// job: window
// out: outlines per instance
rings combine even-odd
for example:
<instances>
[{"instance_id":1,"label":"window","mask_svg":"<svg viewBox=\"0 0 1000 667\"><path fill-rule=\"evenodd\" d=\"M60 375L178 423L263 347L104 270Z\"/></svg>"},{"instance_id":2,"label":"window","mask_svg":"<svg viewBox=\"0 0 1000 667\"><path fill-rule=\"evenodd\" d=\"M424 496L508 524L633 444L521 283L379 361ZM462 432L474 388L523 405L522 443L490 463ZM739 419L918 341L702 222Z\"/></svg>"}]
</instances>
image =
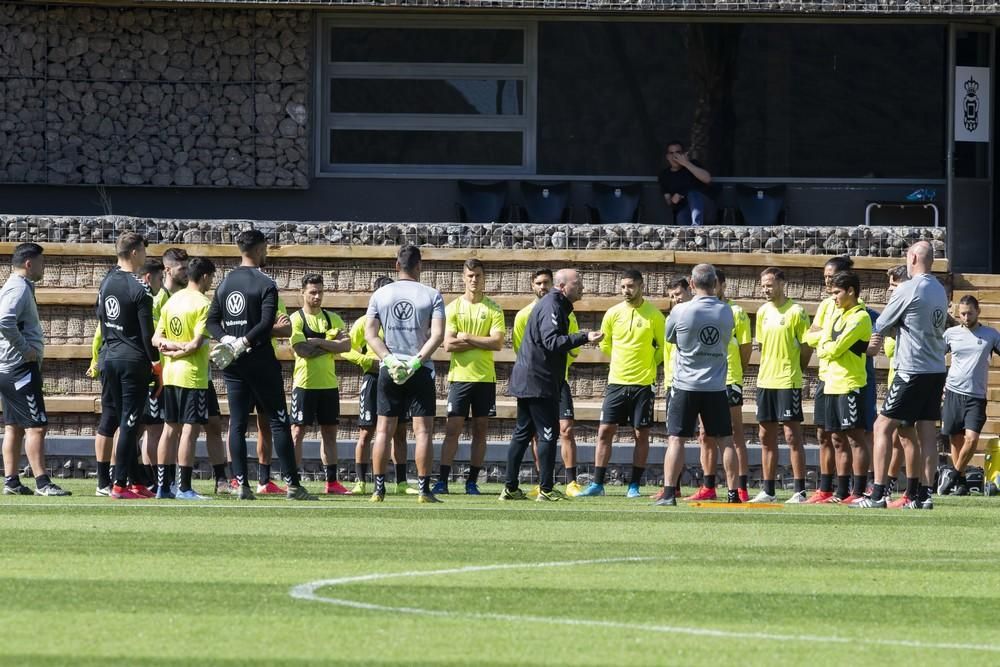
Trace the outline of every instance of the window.
<instances>
[{"instance_id":1,"label":"window","mask_svg":"<svg viewBox=\"0 0 1000 667\"><path fill-rule=\"evenodd\" d=\"M321 23L322 55L320 74L322 78L319 168L322 173L491 173L527 174L534 171L534 87L535 31L533 25L495 21L486 25L464 21L432 22L410 20L404 23L354 21L332 18Z\"/></svg>"},{"instance_id":2,"label":"window","mask_svg":"<svg viewBox=\"0 0 1000 667\"><path fill-rule=\"evenodd\" d=\"M665 142L675 138L687 142L699 137L703 162L716 176L799 178L943 178L944 170L945 80L945 30L942 25L906 24L697 23L542 21L538 31L538 172L543 174L652 175L663 167Z\"/></svg>"}]
</instances>

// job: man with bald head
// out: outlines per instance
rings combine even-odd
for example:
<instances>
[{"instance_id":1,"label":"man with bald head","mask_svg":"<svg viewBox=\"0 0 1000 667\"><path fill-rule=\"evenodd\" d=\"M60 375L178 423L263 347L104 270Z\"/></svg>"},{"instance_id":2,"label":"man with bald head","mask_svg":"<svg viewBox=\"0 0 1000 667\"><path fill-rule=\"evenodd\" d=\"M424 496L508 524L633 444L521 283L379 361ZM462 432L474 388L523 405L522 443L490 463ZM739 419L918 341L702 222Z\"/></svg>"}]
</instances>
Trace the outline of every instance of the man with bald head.
<instances>
[{"instance_id":1,"label":"man with bald head","mask_svg":"<svg viewBox=\"0 0 1000 667\"><path fill-rule=\"evenodd\" d=\"M906 267L910 279L894 290L886 307L875 322L873 343L880 344L882 336L896 334L895 374L881 412L874 425L874 454L875 484L871 496L860 499L851 506L865 508L932 509L931 488L936 452L936 422L941 418L941 399L946 377L944 332L947 326L948 297L943 286L931 273L933 250L929 242L921 241L912 245L907 252ZM887 474L893 434L897 428L903 441L907 478L907 490L903 497L889 504L886 495Z\"/></svg>"},{"instance_id":2,"label":"man with bald head","mask_svg":"<svg viewBox=\"0 0 1000 667\"><path fill-rule=\"evenodd\" d=\"M505 486L499 500L523 500L528 497L519 487L518 475L523 458L533 436L537 436L540 474L540 490L537 500L541 502L562 500L566 496L553 488L557 437L559 433L559 400L565 376L568 352L588 342L598 342L604 337L600 331L569 333L569 323L574 303L582 297L582 279L575 269L561 269L553 278L554 288L540 299L530 314L510 377L509 394L517 398L517 419L509 449Z\"/></svg>"}]
</instances>

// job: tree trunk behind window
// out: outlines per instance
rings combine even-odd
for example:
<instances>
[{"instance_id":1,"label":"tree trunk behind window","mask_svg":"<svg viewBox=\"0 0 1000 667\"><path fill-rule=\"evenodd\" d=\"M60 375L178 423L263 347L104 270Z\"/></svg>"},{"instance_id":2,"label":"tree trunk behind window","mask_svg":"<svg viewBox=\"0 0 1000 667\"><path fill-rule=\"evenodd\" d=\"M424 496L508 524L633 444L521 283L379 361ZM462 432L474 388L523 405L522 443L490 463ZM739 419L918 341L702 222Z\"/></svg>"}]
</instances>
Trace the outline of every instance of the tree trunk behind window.
<instances>
[{"instance_id":1,"label":"tree trunk behind window","mask_svg":"<svg viewBox=\"0 0 1000 667\"><path fill-rule=\"evenodd\" d=\"M692 157L698 160L714 173L729 174L733 172L733 145L735 135L733 101L733 83L736 76L740 37L742 29L740 24L717 23L698 23L689 25L687 32L687 47L692 84L695 94L695 107L693 111L689 150Z\"/></svg>"}]
</instances>

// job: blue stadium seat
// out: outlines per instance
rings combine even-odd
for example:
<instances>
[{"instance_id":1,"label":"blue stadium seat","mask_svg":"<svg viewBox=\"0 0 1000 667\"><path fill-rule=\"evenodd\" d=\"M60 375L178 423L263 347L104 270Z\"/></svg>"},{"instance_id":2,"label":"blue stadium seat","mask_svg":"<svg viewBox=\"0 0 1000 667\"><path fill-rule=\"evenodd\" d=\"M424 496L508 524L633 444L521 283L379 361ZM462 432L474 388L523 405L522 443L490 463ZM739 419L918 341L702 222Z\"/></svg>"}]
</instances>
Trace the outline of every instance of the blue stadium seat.
<instances>
[{"instance_id":1,"label":"blue stadium seat","mask_svg":"<svg viewBox=\"0 0 1000 667\"><path fill-rule=\"evenodd\" d=\"M785 216L785 200L786 186L782 184L768 187L758 187L738 183L735 187L736 191L737 207L744 224L751 226L771 226L783 224Z\"/></svg>"},{"instance_id":2,"label":"blue stadium seat","mask_svg":"<svg viewBox=\"0 0 1000 667\"><path fill-rule=\"evenodd\" d=\"M522 221L534 224L567 224L570 218L569 197L569 182L547 183L521 182L521 188L524 204L521 208Z\"/></svg>"},{"instance_id":3,"label":"blue stadium seat","mask_svg":"<svg viewBox=\"0 0 1000 667\"><path fill-rule=\"evenodd\" d=\"M508 215L507 197L508 185L507 181L486 182L462 181L458 181L459 199L457 203L458 221L464 224L475 224L498 223L506 222Z\"/></svg>"},{"instance_id":4,"label":"blue stadium seat","mask_svg":"<svg viewBox=\"0 0 1000 667\"><path fill-rule=\"evenodd\" d=\"M592 184L592 203L588 206L591 216L591 224L626 223L638 223L640 215L640 205L642 186L638 183L629 183L615 184L596 182Z\"/></svg>"}]
</instances>

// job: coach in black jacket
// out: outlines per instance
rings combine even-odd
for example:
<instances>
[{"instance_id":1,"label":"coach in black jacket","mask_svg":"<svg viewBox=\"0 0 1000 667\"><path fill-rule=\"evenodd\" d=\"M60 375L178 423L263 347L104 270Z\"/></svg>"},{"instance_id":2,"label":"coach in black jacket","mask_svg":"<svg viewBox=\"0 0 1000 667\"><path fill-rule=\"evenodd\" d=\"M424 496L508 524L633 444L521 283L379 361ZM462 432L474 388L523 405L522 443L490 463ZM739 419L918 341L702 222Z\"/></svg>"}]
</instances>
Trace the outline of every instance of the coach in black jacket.
<instances>
[{"instance_id":1,"label":"coach in black jacket","mask_svg":"<svg viewBox=\"0 0 1000 667\"><path fill-rule=\"evenodd\" d=\"M568 334L569 316L573 309L572 304L581 298L583 290L580 274L572 269L562 269L554 275L554 289L544 296L532 310L509 382L509 393L517 399L517 420L509 449L505 488L501 494L501 500L521 500L527 497L518 487L518 474L523 457L533 436L537 435L540 472L540 502L564 499L563 494L553 490L556 442L559 431L559 396L565 377L568 351L589 342L598 342L604 337L600 331Z\"/></svg>"}]
</instances>

